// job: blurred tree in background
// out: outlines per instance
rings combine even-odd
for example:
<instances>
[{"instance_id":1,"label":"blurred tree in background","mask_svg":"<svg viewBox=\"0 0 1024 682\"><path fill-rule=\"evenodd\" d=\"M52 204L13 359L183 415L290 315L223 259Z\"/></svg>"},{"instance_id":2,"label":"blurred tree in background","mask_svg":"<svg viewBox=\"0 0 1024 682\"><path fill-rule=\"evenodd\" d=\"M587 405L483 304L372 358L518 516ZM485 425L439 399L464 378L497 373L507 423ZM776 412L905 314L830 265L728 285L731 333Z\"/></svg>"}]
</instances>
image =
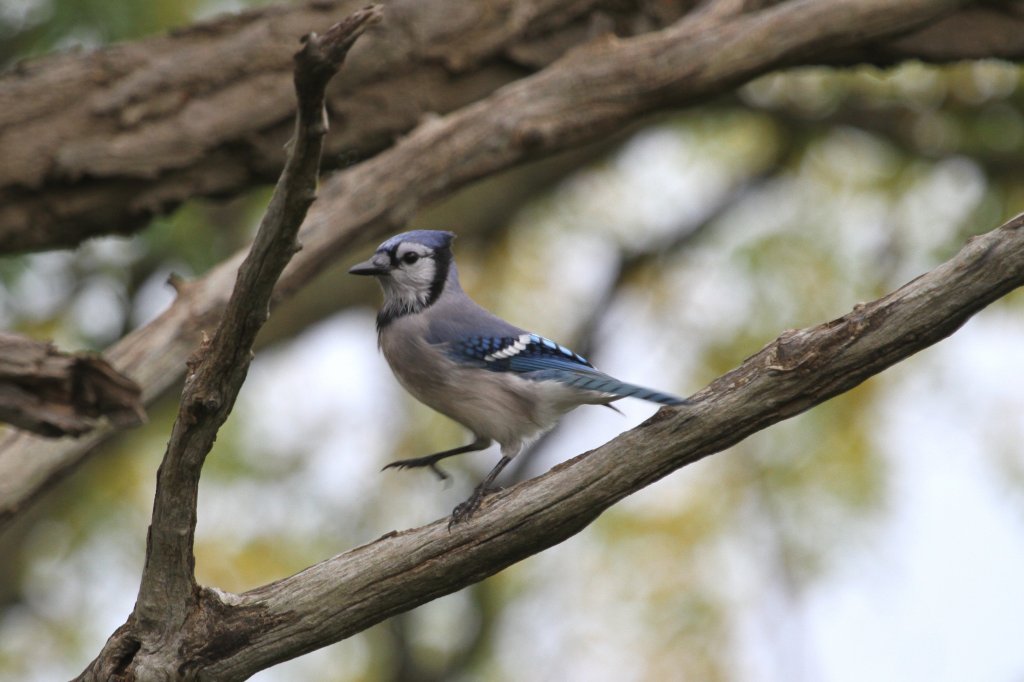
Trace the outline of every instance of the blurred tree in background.
<instances>
[{"instance_id":1,"label":"blurred tree in background","mask_svg":"<svg viewBox=\"0 0 1024 682\"><path fill-rule=\"evenodd\" d=\"M349 640L261 673L257 680L679 679L712 680L1015 680L1024 675L1022 610L1024 441L1024 300L1018 292L996 303L950 339L830 402L670 477L619 504L579 536L481 583L393 619ZM613 375L685 396L736 365L782 331L826 321L909 281L1024 206L1024 96L1017 64L978 59L939 67L913 61L893 67L808 68L772 73L693 108L645 118L607 139L486 178L416 213L412 226L453 229L465 286L480 303L514 322L567 343ZM445 488L423 472L378 473L386 461L450 446L464 437L457 426L415 403L398 388L375 350L373 286L348 280L342 266L332 267L274 312L239 403L206 467L200 499L196 565L200 582L236 592L276 579L393 529L423 524L446 513L493 462L490 452L459 458L454 484ZM150 405L148 425L116 436L0 534L0 677L21 681L77 675L132 608L158 465L177 406L175 389ZM159 314L175 296L166 278L199 276L247 244L269 195L263 183L227 199L192 198L130 236L93 238L77 247L0 258L0 326L73 349L102 349ZM239 8L241 3L27 0L0 8L0 60L11 66L24 57L139 38ZM623 419L585 408L571 415L516 466L517 477L533 476L640 423L654 408L627 403Z\"/></svg>"}]
</instances>

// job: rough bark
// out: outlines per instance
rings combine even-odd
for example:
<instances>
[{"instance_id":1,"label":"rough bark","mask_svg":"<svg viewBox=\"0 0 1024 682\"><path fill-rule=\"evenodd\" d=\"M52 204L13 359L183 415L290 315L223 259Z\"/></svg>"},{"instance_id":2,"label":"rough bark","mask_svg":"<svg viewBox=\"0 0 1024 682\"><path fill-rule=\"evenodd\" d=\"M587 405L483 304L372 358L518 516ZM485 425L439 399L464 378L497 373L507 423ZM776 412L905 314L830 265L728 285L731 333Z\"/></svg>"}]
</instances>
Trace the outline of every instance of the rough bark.
<instances>
[{"instance_id":1,"label":"rough bark","mask_svg":"<svg viewBox=\"0 0 1024 682\"><path fill-rule=\"evenodd\" d=\"M161 37L117 45L86 54L61 55L25 63L0 76L0 145L6 157L0 168L0 253L70 246L94 235L131 232L190 197L232 196L258 182L272 182L282 167L292 108L288 62L295 35L359 7L359 0L319 0L304 6L267 8L205 23ZM606 33L633 35L665 27L697 4L694 0L611 2L596 0L397 0L388 4L388 28L356 50L349 68L331 87L328 106L338 125L326 141L324 168L345 167L386 147L428 115L443 114L481 98L531 70L548 65L571 48ZM857 27L850 28L851 41L819 55L813 63L886 65L909 57L939 62L982 57L1020 58L1024 53L1024 1L968 7L916 29L906 26L884 35L857 36ZM706 19L753 11L767 2L720 0L701 13ZM790 0L777 5L799 7L805 0Z\"/></svg>"},{"instance_id":2,"label":"rough bark","mask_svg":"<svg viewBox=\"0 0 1024 682\"><path fill-rule=\"evenodd\" d=\"M26 63L0 77L0 145L6 157L0 168L0 253L68 246L98 234L129 233L188 198L232 195L261 182L273 182L281 171L294 108L290 58L298 35L362 6L360 0L322 0L297 7L273 7L211 21L165 36L113 46L87 54L65 54ZM324 168L343 167L375 153L415 126L425 113L447 113L552 60L596 32L615 29L625 34L659 27L679 15L687 3L683 0L663 3L655 14L630 5L627 12L601 9L598 0L489 0L469 3L458 0L398 0L388 4L388 25L356 50L346 71L332 84L327 105L336 124L326 140Z\"/></svg>"},{"instance_id":3,"label":"rough bark","mask_svg":"<svg viewBox=\"0 0 1024 682\"><path fill-rule=\"evenodd\" d=\"M1024 283L1024 215L993 231L973 238L952 259L883 298L856 306L848 315L811 328L787 331L739 366L695 395L691 407L664 408L648 421L598 449L579 456L538 477L491 496L473 519L448 530L447 517L417 529L389 533L376 541L323 562L290 577L238 595L197 587L192 615L183 628L173 670L197 679L241 680L266 667L355 634L380 621L478 581L579 532L615 502L690 463L724 449L770 425L800 413L855 386L888 367L950 335L978 311ZM131 648L120 630L112 637L96 665Z\"/></svg>"},{"instance_id":4,"label":"rough bark","mask_svg":"<svg viewBox=\"0 0 1024 682\"><path fill-rule=\"evenodd\" d=\"M956 10L957 0L907 0L896 4L883 0L792 0L752 14L704 13L685 18L663 30L629 39L605 38L578 48L542 71L504 87L488 97L438 119L426 121L391 148L324 181L299 237L303 247L281 277L275 298L287 297L360 242L400 229L418 208L473 181L527 160L605 137L651 112L701 101L779 66L819 62L932 22ZM147 401L178 380L202 330L214 327L227 299L241 255L235 255L195 282L181 283L177 300L163 315L114 344L105 355L139 382ZM110 432L99 429L75 444L48 444L19 433L0 439L0 530L19 510L78 461Z\"/></svg>"},{"instance_id":5,"label":"rough bark","mask_svg":"<svg viewBox=\"0 0 1024 682\"><path fill-rule=\"evenodd\" d=\"M133 426L145 421L145 412L141 399L141 390L135 382L117 371L96 353L68 353L58 350L53 344L0 332L0 421L45 437L78 436L90 431L105 417L119 427Z\"/></svg>"}]
</instances>

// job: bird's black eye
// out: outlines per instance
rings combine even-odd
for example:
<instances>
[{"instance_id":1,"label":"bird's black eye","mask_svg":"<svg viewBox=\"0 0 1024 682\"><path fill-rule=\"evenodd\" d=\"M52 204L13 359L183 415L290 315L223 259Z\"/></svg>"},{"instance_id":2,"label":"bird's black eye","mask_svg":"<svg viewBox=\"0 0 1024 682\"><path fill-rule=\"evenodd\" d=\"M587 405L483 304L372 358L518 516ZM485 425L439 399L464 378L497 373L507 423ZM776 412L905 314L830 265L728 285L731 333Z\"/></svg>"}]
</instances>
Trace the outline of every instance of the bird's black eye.
<instances>
[{"instance_id":1,"label":"bird's black eye","mask_svg":"<svg viewBox=\"0 0 1024 682\"><path fill-rule=\"evenodd\" d=\"M420 257L417 253L413 252L408 252L403 255L401 259L403 263L410 265L418 261Z\"/></svg>"}]
</instances>

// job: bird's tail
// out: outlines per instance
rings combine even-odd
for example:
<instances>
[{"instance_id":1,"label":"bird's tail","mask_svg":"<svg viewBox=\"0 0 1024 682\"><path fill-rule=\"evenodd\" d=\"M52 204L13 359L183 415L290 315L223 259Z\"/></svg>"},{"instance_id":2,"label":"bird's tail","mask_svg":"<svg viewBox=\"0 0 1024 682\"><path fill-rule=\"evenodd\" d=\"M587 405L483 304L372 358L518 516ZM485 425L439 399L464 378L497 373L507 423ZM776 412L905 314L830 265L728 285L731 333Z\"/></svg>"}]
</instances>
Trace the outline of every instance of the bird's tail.
<instances>
[{"instance_id":1,"label":"bird's tail","mask_svg":"<svg viewBox=\"0 0 1024 682\"><path fill-rule=\"evenodd\" d=\"M576 387L613 396L617 398L633 397L663 405L676 406L688 404L688 401L675 396L643 387L623 382L606 375L581 374L573 377L565 382Z\"/></svg>"}]
</instances>

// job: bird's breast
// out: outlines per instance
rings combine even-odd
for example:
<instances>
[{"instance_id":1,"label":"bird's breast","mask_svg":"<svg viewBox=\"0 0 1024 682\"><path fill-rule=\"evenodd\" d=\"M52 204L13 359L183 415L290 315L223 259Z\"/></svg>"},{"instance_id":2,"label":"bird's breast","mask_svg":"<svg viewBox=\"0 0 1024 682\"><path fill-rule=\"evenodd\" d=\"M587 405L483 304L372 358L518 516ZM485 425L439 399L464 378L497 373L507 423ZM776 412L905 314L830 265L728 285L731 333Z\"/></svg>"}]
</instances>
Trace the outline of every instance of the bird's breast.
<instances>
[{"instance_id":1,"label":"bird's breast","mask_svg":"<svg viewBox=\"0 0 1024 682\"><path fill-rule=\"evenodd\" d=\"M416 326L415 315L397 320L382 331L379 339L382 352L402 386L419 401L465 426L476 434L494 439L500 443L517 443L549 428L569 406L560 404L556 406L548 399L547 382L538 382L507 374L461 364L447 356L444 345L432 345L423 340Z\"/></svg>"}]
</instances>

